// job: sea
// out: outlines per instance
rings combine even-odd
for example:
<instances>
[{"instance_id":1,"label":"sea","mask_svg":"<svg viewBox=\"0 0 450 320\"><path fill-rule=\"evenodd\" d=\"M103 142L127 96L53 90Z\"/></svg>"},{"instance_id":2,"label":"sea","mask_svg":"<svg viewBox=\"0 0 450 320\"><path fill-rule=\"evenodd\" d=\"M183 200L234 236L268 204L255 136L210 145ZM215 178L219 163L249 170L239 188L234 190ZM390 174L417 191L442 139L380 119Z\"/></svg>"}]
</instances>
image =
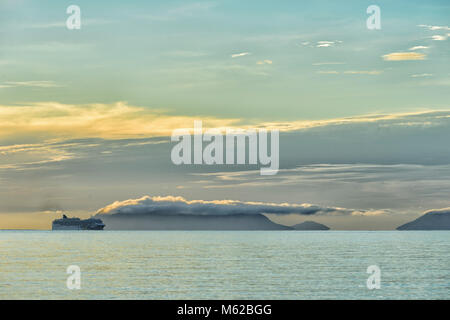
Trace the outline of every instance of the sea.
<instances>
[{"instance_id":1,"label":"sea","mask_svg":"<svg viewBox=\"0 0 450 320\"><path fill-rule=\"evenodd\" d=\"M0 299L450 299L450 231L224 231L0 231Z\"/></svg>"}]
</instances>

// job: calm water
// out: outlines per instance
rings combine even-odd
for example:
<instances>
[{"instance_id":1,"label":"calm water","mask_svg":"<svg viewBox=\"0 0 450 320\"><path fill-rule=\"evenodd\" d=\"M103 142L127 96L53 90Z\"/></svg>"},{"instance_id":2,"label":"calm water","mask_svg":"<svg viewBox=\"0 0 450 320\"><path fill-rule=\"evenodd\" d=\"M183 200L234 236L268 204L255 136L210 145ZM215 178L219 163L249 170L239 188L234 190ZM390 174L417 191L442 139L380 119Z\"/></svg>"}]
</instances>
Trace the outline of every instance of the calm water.
<instances>
[{"instance_id":1,"label":"calm water","mask_svg":"<svg viewBox=\"0 0 450 320\"><path fill-rule=\"evenodd\" d=\"M450 232L216 232L66 231L59 232L43 231L0 231L0 299L178 299L414 299L450 299ZM66 268L70 265L78 265L81 269L81 290L69 290L66 286ZM381 269L381 290L368 290L366 286L367 275L366 270L369 265L378 265Z\"/></svg>"}]
</instances>

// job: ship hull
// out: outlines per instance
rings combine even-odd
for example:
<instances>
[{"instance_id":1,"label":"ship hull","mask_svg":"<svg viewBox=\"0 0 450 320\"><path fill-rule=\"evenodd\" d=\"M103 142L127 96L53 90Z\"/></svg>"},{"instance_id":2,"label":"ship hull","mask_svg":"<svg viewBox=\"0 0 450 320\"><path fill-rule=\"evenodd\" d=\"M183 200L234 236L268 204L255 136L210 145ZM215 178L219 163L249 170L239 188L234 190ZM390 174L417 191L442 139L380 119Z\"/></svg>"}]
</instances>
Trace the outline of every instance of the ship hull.
<instances>
[{"instance_id":1,"label":"ship hull","mask_svg":"<svg viewBox=\"0 0 450 320\"><path fill-rule=\"evenodd\" d=\"M52 230L82 230L81 227L77 226L71 226L57 225L53 224L55 225L52 225Z\"/></svg>"},{"instance_id":2,"label":"ship hull","mask_svg":"<svg viewBox=\"0 0 450 320\"><path fill-rule=\"evenodd\" d=\"M104 226L99 226L84 228L80 226L72 226L56 225L52 225L52 230L56 231L59 230L103 230L104 228Z\"/></svg>"},{"instance_id":3,"label":"ship hull","mask_svg":"<svg viewBox=\"0 0 450 320\"><path fill-rule=\"evenodd\" d=\"M90 227L86 229L83 230L103 230L105 226L103 225L104 226L100 226Z\"/></svg>"},{"instance_id":4,"label":"ship hull","mask_svg":"<svg viewBox=\"0 0 450 320\"><path fill-rule=\"evenodd\" d=\"M67 218L67 216L63 215L63 218L54 220L52 224L52 230L60 230L64 231L73 230L104 230L105 224L99 219L91 218L84 220L77 218Z\"/></svg>"}]
</instances>

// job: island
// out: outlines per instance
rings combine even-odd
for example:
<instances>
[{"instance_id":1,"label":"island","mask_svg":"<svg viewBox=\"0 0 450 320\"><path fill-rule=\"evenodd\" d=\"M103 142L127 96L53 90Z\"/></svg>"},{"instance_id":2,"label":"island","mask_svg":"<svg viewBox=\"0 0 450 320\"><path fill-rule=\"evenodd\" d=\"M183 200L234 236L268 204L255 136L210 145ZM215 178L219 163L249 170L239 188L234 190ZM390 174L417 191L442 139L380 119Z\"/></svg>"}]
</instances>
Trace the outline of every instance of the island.
<instances>
[{"instance_id":1,"label":"island","mask_svg":"<svg viewBox=\"0 0 450 320\"><path fill-rule=\"evenodd\" d=\"M306 221L301 223L300 223L293 226L291 227L295 230L304 231L309 231L307 230L314 231L321 231L321 230L325 231L331 229L327 226L313 221Z\"/></svg>"},{"instance_id":2,"label":"island","mask_svg":"<svg viewBox=\"0 0 450 320\"><path fill-rule=\"evenodd\" d=\"M105 230L234 230L247 231L268 230L294 230L291 227L275 223L262 214L246 214L216 215L210 214L206 215L184 214L140 214L116 213L114 214L97 214L96 218L101 218L106 224Z\"/></svg>"},{"instance_id":3,"label":"island","mask_svg":"<svg viewBox=\"0 0 450 320\"><path fill-rule=\"evenodd\" d=\"M397 230L450 230L450 209L442 209L438 210L431 210L427 212L422 216L410 222L405 224L398 227Z\"/></svg>"}]
</instances>

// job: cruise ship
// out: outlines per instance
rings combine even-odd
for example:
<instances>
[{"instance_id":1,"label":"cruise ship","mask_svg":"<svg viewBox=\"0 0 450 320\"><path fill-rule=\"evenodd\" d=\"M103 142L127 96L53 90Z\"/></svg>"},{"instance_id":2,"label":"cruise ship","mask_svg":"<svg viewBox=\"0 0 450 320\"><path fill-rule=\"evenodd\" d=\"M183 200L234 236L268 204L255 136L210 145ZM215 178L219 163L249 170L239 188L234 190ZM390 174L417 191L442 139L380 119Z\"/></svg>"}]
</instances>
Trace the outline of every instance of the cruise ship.
<instances>
[{"instance_id":1,"label":"cruise ship","mask_svg":"<svg viewBox=\"0 0 450 320\"><path fill-rule=\"evenodd\" d=\"M52 230L103 230L105 224L99 219L91 218L83 220L79 218L73 217L75 218L68 218L65 214L61 219L57 219L53 221L52 226Z\"/></svg>"}]
</instances>

